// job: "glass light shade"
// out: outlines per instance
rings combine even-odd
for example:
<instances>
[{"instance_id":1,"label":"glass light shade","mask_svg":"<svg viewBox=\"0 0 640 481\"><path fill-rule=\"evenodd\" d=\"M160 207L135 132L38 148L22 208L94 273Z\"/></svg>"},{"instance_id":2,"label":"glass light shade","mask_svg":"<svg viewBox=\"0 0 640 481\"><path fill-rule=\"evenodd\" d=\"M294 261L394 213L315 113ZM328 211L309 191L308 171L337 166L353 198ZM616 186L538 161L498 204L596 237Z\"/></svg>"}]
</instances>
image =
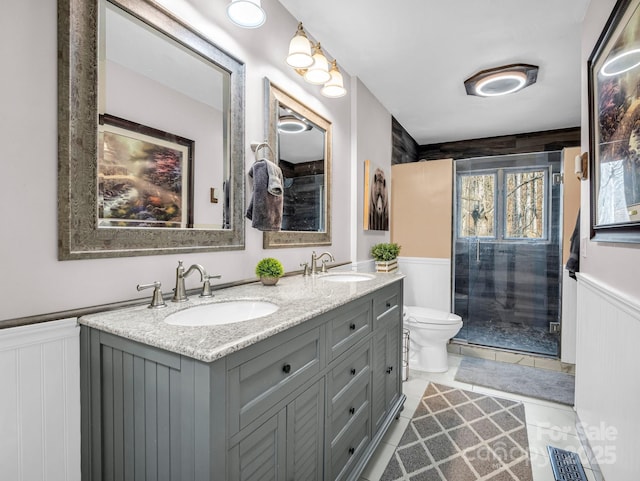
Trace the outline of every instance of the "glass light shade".
<instances>
[{"instance_id":1,"label":"glass light shade","mask_svg":"<svg viewBox=\"0 0 640 481\"><path fill-rule=\"evenodd\" d=\"M324 84L329 81L331 77L329 73L328 62L322 51L319 42L314 48L313 58L314 62L312 66L310 66L304 75L304 79L311 84L320 85Z\"/></svg>"},{"instance_id":2,"label":"glass light shade","mask_svg":"<svg viewBox=\"0 0 640 481\"><path fill-rule=\"evenodd\" d=\"M518 91L525 86L527 79L527 75L522 72L504 72L491 75L477 82L477 84L475 88L477 95L488 97L504 95Z\"/></svg>"},{"instance_id":3,"label":"glass light shade","mask_svg":"<svg viewBox=\"0 0 640 481\"><path fill-rule=\"evenodd\" d=\"M232 22L237 25L244 28L257 28L264 24L266 19L266 14L261 7L261 0L232 0L230 4L227 7L227 15Z\"/></svg>"},{"instance_id":4,"label":"glass light shade","mask_svg":"<svg viewBox=\"0 0 640 481\"><path fill-rule=\"evenodd\" d=\"M337 98L346 95L346 90L344 87L343 77L338 68L335 60L333 60L330 71L330 80L325 84L321 90L321 94L327 97L333 98Z\"/></svg>"},{"instance_id":5,"label":"glass light shade","mask_svg":"<svg viewBox=\"0 0 640 481\"><path fill-rule=\"evenodd\" d=\"M308 68L313 64L314 60L311 54L311 44L304 31L301 23L299 23L297 32L296 33L290 42L288 55L286 60L287 64L294 68Z\"/></svg>"}]
</instances>

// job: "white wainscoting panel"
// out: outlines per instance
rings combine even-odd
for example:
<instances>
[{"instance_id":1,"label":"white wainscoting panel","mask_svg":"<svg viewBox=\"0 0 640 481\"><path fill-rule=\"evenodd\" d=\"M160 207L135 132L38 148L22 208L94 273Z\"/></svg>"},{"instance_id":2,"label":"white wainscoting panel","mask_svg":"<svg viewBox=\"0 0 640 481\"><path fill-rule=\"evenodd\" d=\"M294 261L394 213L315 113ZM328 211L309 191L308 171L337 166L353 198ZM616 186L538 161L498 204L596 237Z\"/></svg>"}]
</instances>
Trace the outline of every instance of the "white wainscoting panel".
<instances>
[{"instance_id":1,"label":"white wainscoting panel","mask_svg":"<svg viewBox=\"0 0 640 481\"><path fill-rule=\"evenodd\" d=\"M640 397L639 353L640 329L640 298L633 298L611 288L589 274L578 274L577 308L576 393L576 409L602 473L607 480L628 480L637 479L640 472Z\"/></svg>"},{"instance_id":2,"label":"white wainscoting panel","mask_svg":"<svg viewBox=\"0 0 640 481\"><path fill-rule=\"evenodd\" d=\"M399 257L399 268L406 276L404 283L404 304L431 308L451 312L451 263L450 259L433 258Z\"/></svg>"},{"instance_id":3,"label":"white wainscoting panel","mask_svg":"<svg viewBox=\"0 0 640 481\"><path fill-rule=\"evenodd\" d=\"M570 277L567 270L563 268L562 291L562 307L561 330L561 361L567 363L576 364L576 327L577 305L577 284L576 280Z\"/></svg>"},{"instance_id":4,"label":"white wainscoting panel","mask_svg":"<svg viewBox=\"0 0 640 481\"><path fill-rule=\"evenodd\" d=\"M75 318L21 327L0 330L0 434L0 479L15 481L80 481L80 416L79 329Z\"/></svg>"}]
</instances>

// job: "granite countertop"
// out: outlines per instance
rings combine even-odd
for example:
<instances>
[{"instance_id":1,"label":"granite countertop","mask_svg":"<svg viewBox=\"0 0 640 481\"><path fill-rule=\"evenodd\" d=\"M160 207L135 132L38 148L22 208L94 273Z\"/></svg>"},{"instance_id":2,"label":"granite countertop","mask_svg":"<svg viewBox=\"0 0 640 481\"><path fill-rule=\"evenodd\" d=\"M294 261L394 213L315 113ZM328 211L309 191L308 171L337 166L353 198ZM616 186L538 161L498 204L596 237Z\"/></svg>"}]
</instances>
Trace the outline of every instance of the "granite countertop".
<instances>
[{"instance_id":1,"label":"granite countertop","mask_svg":"<svg viewBox=\"0 0 640 481\"><path fill-rule=\"evenodd\" d=\"M276 286L264 286L258 282L214 291L214 297L204 299L192 294L186 302L179 303L167 302L167 307L162 309L150 309L145 305L83 316L78 319L80 324L145 344L207 362L211 362L255 343L390 284L405 277L400 273L371 273L372 280L353 282L334 282L326 280L326 274L311 277L295 276L281 278ZM194 327L171 325L163 322L167 316L178 311L199 305L225 301L245 299L267 301L278 305L279 309L275 313L255 319L218 326L198 326Z\"/></svg>"}]
</instances>

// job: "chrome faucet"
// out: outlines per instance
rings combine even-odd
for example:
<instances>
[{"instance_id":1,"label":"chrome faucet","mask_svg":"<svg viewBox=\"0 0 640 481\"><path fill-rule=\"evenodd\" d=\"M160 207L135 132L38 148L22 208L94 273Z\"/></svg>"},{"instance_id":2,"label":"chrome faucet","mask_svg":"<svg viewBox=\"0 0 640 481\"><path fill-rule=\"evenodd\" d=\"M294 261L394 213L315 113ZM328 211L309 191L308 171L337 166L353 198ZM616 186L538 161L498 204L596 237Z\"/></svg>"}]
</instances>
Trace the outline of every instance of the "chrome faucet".
<instances>
[{"instance_id":1,"label":"chrome faucet","mask_svg":"<svg viewBox=\"0 0 640 481\"><path fill-rule=\"evenodd\" d=\"M185 302L188 298L186 294L185 279L187 277L196 270L200 272L202 283L203 281L202 291L199 297L212 297L213 295L211 290L210 279L215 278L220 278L222 275L208 275L205 269L200 264L193 264L185 271L182 261L179 261L176 271L176 286L174 290L174 294L172 300L174 302Z\"/></svg>"},{"instance_id":2,"label":"chrome faucet","mask_svg":"<svg viewBox=\"0 0 640 481\"><path fill-rule=\"evenodd\" d=\"M322 259L322 257L327 256L330 258L327 260L322 260L321 269L320 267L322 273L326 273L326 262L330 261L335 262L334 256L329 252L324 252L318 256L317 256L315 251L313 251L312 256L310 269L311 271L311 275L317 275L318 269L317 261Z\"/></svg>"}]
</instances>

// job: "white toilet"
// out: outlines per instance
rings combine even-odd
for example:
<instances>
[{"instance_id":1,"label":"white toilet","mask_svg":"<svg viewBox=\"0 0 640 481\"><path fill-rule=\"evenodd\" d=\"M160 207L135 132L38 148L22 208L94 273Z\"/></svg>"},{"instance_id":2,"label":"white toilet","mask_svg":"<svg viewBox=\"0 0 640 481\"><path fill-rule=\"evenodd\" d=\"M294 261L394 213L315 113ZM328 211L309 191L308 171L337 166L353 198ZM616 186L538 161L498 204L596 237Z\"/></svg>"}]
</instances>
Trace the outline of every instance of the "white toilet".
<instances>
[{"instance_id":1,"label":"white toilet","mask_svg":"<svg viewBox=\"0 0 640 481\"><path fill-rule=\"evenodd\" d=\"M444 311L416 306L404 306L404 327L410 330L409 364L410 368L428 372L444 372L448 371L447 342L457 334L463 325L462 318L458 315Z\"/></svg>"}]
</instances>

